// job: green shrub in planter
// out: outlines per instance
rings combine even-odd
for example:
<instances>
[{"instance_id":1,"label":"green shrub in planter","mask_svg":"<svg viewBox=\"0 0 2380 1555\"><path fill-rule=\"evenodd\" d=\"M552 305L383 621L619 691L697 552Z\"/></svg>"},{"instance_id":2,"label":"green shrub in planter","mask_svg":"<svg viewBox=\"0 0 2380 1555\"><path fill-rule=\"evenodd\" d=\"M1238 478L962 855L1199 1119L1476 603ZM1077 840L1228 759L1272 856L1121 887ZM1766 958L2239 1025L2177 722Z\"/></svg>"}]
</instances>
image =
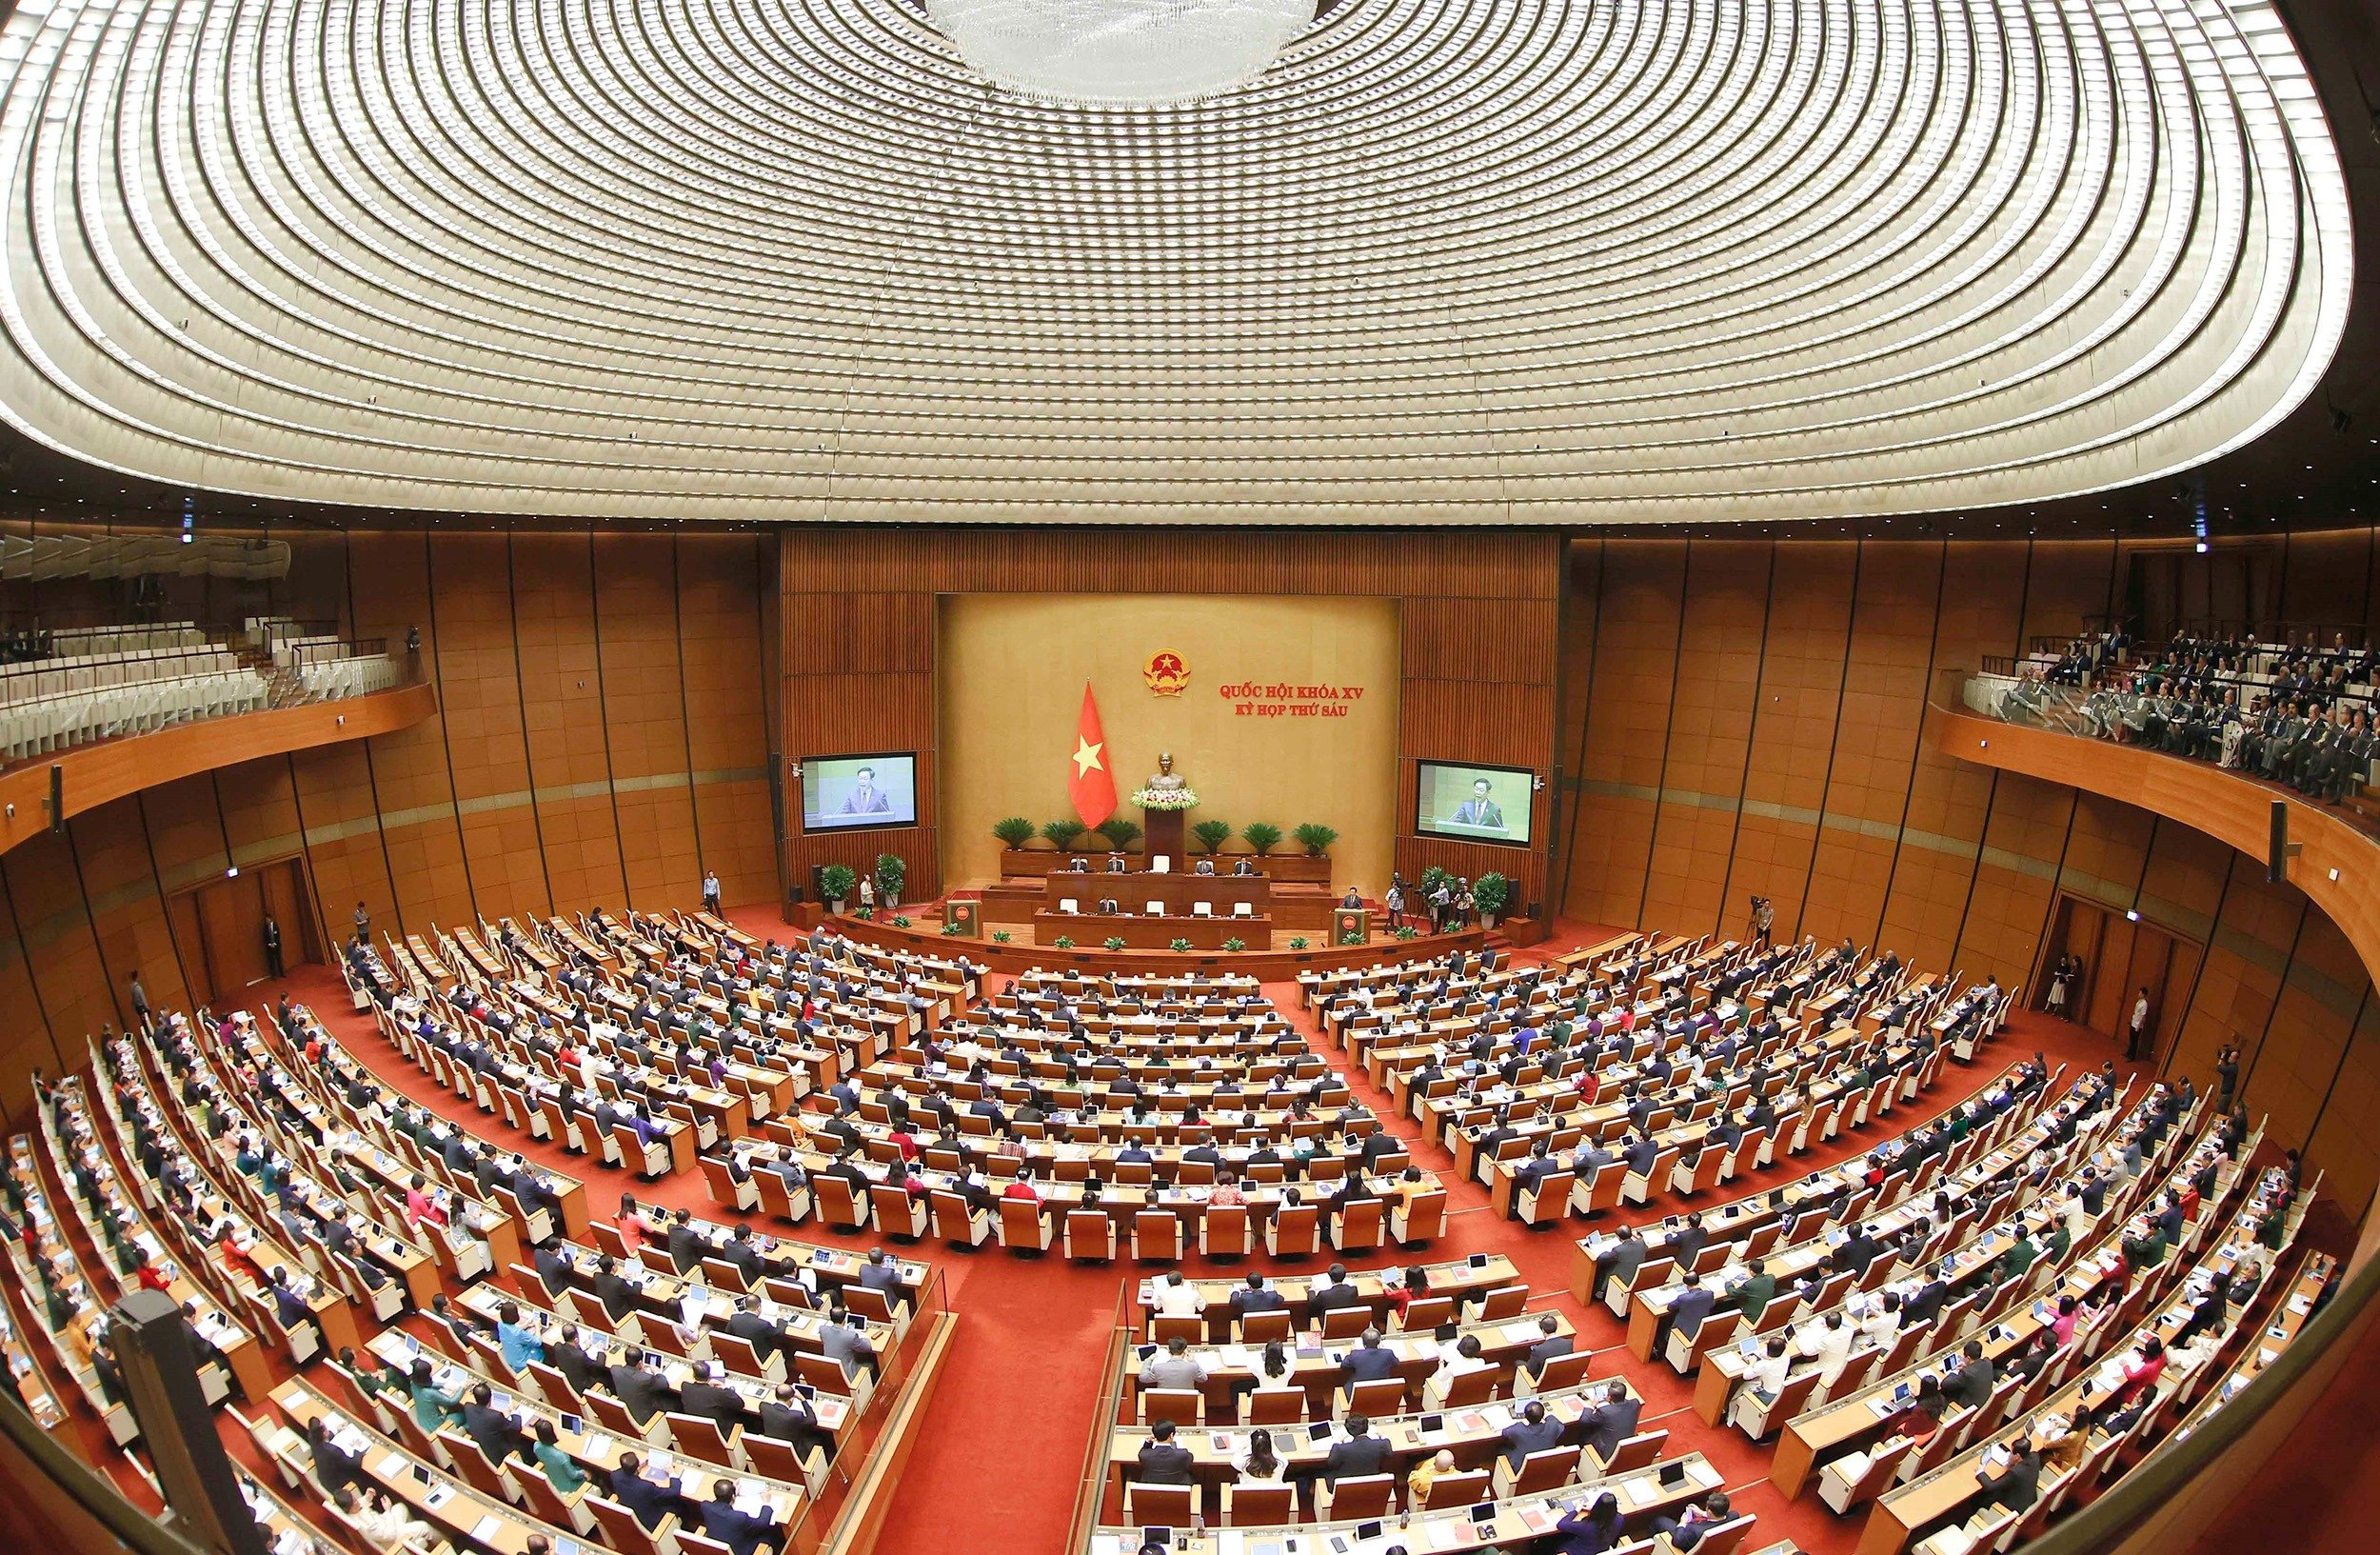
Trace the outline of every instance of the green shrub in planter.
<instances>
[{"instance_id":1,"label":"green shrub in planter","mask_svg":"<svg viewBox=\"0 0 2380 1555\"><path fill-rule=\"evenodd\" d=\"M993 932L991 938L994 943L1003 945L1013 943L1013 933L1005 929L998 929Z\"/></svg>"},{"instance_id":2,"label":"green shrub in planter","mask_svg":"<svg viewBox=\"0 0 2380 1555\"><path fill-rule=\"evenodd\" d=\"M1190 833L1203 847L1205 852L1211 855L1217 853L1231 835L1232 829L1229 823L1216 819L1206 819L1194 824L1190 828Z\"/></svg>"},{"instance_id":3,"label":"green shrub in planter","mask_svg":"<svg viewBox=\"0 0 2380 1555\"><path fill-rule=\"evenodd\" d=\"M1191 947L1189 941L1185 938L1176 937L1170 941L1169 948L1176 952L1187 952Z\"/></svg>"},{"instance_id":4,"label":"green shrub in planter","mask_svg":"<svg viewBox=\"0 0 2380 1555\"><path fill-rule=\"evenodd\" d=\"M1446 870L1435 864L1424 868L1419 881L1419 890L1425 902L1442 885L1452 886L1454 878Z\"/></svg>"},{"instance_id":5,"label":"green shrub in planter","mask_svg":"<svg viewBox=\"0 0 2380 1555\"><path fill-rule=\"evenodd\" d=\"M1408 941L1418 937L1419 930L1409 925L1399 927L1395 932L1395 937L1401 941Z\"/></svg>"},{"instance_id":6,"label":"green shrub in planter","mask_svg":"<svg viewBox=\"0 0 2380 1555\"><path fill-rule=\"evenodd\" d=\"M912 927L912 920L905 915L896 914L891 921L894 927L905 928Z\"/></svg>"},{"instance_id":7,"label":"green shrub in planter","mask_svg":"<svg viewBox=\"0 0 2380 1555\"><path fill-rule=\"evenodd\" d=\"M1034 838L1036 829L1032 822L1024 817L1018 816L1004 818L995 823L992 832L1008 849L1021 849Z\"/></svg>"},{"instance_id":8,"label":"green shrub in planter","mask_svg":"<svg viewBox=\"0 0 2380 1555\"><path fill-rule=\"evenodd\" d=\"M896 855L883 853L877 856L874 870L876 890L880 898L889 906L896 903L905 884L905 861Z\"/></svg>"},{"instance_id":9,"label":"green shrub in planter","mask_svg":"<svg viewBox=\"0 0 2380 1555\"><path fill-rule=\"evenodd\" d=\"M1308 856L1318 857L1326 855L1327 849L1339 834L1334 828L1316 823L1304 823L1297 827L1292 833L1295 840L1305 848Z\"/></svg>"},{"instance_id":10,"label":"green shrub in planter","mask_svg":"<svg viewBox=\"0 0 2380 1555\"><path fill-rule=\"evenodd\" d=\"M1511 885L1506 875L1492 871L1481 876L1473 884L1472 892L1475 907L1483 918L1490 918L1501 913L1509 901L1511 893Z\"/></svg>"},{"instance_id":11,"label":"green shrub in planter","mask_svg":"<svg viewBox=\"0 0 2380 1555\"><path fill-rule=\"evenodd\" d=\"M1290 948L1294 950L1303 950L1309 948L1310 941L1307 936L1298 935L1291 938L1288 943Z\"/></svg>"},{"instance_id":12,"label":"green shrub in planter","mask_svg":"<svg viewBox=\"0 0 2380 1555\"><path fill-rule=\"evenodd\" d=\"M1279 827L1269 823L1259 822L1251 824L1242 829L1241 837L1259 857L1265 856L1271 847L1281 841L1282 833Z\"/></svg>"},{"instance_id":13,"label":"green shrub in planter","mask_svg":"<svg viewBox=\"0 0 2380 1555\"><path fill-rule=\"evenodd\" d=\"M1075 947L1075 942L1071 936L1061 935L1057 937L1053 943L1055 948L1070 949Z\"/></svg>"},{"instance_id":14,"label":"green shrub in planter","mask_svg":"<svg viewBox=\"0 0 2380 1555\"><path fill-rule=\"evenodd\" d=\"M1246 947L1245 941L1238 937L1231 937L1222 942L1221 947L1224 951L1231 952L1243 951Z\"/></svg>"},{"instance_id":15,"label":"green shrub in planter","mask_svg":"<svg viewBox=\"0 0 2380 1555\"><path fill-rule=\"evenodd\" d=\"M962 932L962 925L955 922L946 922L942 926L941 932L947 937L955 937Z\"/></svg>"},{"instance_id":16,"label":"green shrub in planter","mask_svg":"<svg viewBox=\"0 0 2380 1555\"><path fill-rule=\"evenodd\" d=\"M1040 834L1056 849L1061 852L1071 850L1076 840L1086 830L1080 821L1072 818L1061 818L1045 823L1040 829Z\"/></svg>"},{"instance_id":17,"label":"green shrub in planter","mask_svg":"<svg viewBox=\"0 0 2380 1555\"><path fill-rule=\"evenodd\" d=\"M876 915L876 909L870 907L863 907L856 909L851 916L860 921L873 921Z\"/></svg>"},{"instance_id":18,"label":"green shrub in planter","mask_svg":"<svg viewBox=\"0 0 2380 1555\"><path fill-rule=\"evenodd\" d=\"M857 883L857 874L850 867L835 863L821 869L819 880L820 888L826 902L830 904L848 900Z\"/></svg>"},{"instance_id":19,"label":"green shrub in planter","mask_svg":"<svg viewBox=\"0 0 2380 1555\"><path fill-rule=\"evenodd\" d=\"M1109 841L1111 851L1123 852L1142 834L1142 829L1138 824L1120 816L1114 816L1101 823L1095 830Z\"/></svg>"},{"instance_id":20,"label":"green shrub in planter","mask_svg":"<svg viewBox=\"0 0 2380 1555\"><path fill-rule=\"evenodd\" d=\"M1111 951L1124 949L1125 942L1121 936L1112 935L1103 940L1103 947Z\"/></svg>"}]
</instances>

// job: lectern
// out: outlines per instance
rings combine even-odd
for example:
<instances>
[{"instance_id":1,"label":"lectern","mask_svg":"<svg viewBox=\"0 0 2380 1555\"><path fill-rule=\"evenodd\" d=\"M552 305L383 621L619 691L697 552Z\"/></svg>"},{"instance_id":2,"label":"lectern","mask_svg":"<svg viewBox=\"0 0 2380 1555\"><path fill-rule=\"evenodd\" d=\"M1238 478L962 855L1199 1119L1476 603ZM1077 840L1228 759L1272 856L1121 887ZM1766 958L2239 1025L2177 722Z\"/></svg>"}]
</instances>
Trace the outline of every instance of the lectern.
<instances>
[{"instance_id":1,"label":"lectern","mask_svg":"<svg viewBox=\"0 0 2380 1555\"><path fill-rule=\"evenodd\" d=\"M1333 927L1333 943L1339 946L1361 946L1368 943L1369 931L1369 910L1362 908L1340 907L1334 910Z\"/></svg>"},{"instance_id":2,"label":"lectern","mask_svg":"<svg viewBox=\"0 0 2380 1555\"><path fill-rule=\"evenodd\" d=\"M1180 871L1189 867L1184 847L1186 811L1180 809L1144 809L1143 831L1146 856L1152 868L1157 858L1169 858L1174 870Z\"/></svg>"},{"instance_id":3,"label":"lectern","mask_svg":"<svg viewBox=\"0 0 2380 1555\"><path fill-rule=\"evenodd\" d=\"M943 921L945 928L962 937L981 937L981 902L973 898L952 898L943 903Z\"/></svg>"}]
</instances>

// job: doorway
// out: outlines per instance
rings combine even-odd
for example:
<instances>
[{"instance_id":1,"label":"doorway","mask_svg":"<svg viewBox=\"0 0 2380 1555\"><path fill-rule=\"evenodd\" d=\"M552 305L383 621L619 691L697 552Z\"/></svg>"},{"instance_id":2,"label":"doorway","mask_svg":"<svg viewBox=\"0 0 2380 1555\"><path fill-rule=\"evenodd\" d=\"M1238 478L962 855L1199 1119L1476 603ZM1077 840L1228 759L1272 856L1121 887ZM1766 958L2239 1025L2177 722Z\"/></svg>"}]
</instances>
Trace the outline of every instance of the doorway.
<instances>
[{"instance_id":1,"label":"doorway","mask_svg":"<svg viewBox=\"0 0 2380 1555\"><path fill-rule=\"evenodd\" d=\"M2151 1024L2141 1061L2159 1064L2180 1027L2184 1005L2193 987L2204 948L2201 943L2147 917L2134 917L2092 899L2061 891L2053 915L2033 986L2045 992L2059 959L2069 954L2081 958L2082 974L2069 989L2066 1018L2109 1038L2120 1047L2126 1043L2132 1010L2141 989L2148 989Z\"/></svg>"},{"instance_id":2,"label":"doorway","mask_svg":"<svg viewBox=\"0 0 2380 1555\"><path fill-rule=\"evenodd\" d=\"M172 926L184 947L184 961L194 999L212 1005L238 1004L252 987L271 977L263 927L268 912L280 931L283 970L323 959L319 933L315 927L302 857L295 855L245 867L175 894L169 907Z\"/></svg>"}]
</instances>

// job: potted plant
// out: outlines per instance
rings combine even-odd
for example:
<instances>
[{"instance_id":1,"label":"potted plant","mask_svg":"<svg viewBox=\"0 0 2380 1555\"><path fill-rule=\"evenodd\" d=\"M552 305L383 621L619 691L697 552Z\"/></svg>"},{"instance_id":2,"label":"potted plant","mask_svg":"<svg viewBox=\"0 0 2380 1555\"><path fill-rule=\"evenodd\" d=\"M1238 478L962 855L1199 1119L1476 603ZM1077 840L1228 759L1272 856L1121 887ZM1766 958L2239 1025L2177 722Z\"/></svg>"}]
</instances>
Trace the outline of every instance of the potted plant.
<instances>
[{"instance_id":1,"label":"potted plant","mask_svg":"<svg viewBox=\"0 0 2380 1555\"><path fill-rule=\"evenodd\" d=\"M1103 942L1103 948L1112 951L1125 949L1125 941L1121 935L1110 935Z\"/></svg>"},{"instance_id":2,"label":"potted plant","mask_svg":"<svg viewBox=\"0 0 2380 1555\"><path fill-rule=\"evenodd\" d=\"M912 920L905 915L896 913L891 920L894 927L904 928L912 927Z\"/></svg>"},{"instance_id":3,"label":"potted plant","mask_svg":"<svg viewBox=\"0 0 2380 1555\"><path fill-rule=\"evenodd\" d=\"M857 873L850 867L840 864L825 866L820 872L819 885L830 913L840 914L857 882Z\"/></svg>"},{"instance_id":4,"label":"potted plant","mask_svg":"<svg viewBox=\"0 0 2380 1555\"><path fill-rule=\"evenodd\" d=\"M1126 851L1132 843L1140 837L1142 829L1138 824L1120 816L1111 816L1095 829L1109 842L1111 852L1121 853Z\"/></svg>"},{"instance_id":5,"label":"potted plant","mask_svg":"<svg viewBox=\"0 0 2380 1555\"><path fill-rule=\"evenodd\" d=\"M1269 823L1259 822L1251 824L1242 829L1241 836L1259 858L1265 856L1271 847L1277 845L1283 835L1279 827Z\"/></svg>"},{"instance_id":6,"label":"potted plant","mask_svg":"<svg viewBox=\"0 0 2380 1555\"><path fill-rule=\"evenodd\" d=\"M1216 854L1232 834L1230 823L1215 819L1206 819L1194 824L1190 828L1191 835L1203 846L1205 852L1210 855Z\"/></svg>"},{"instance_id":7,"label":"potted plant","mask_svg":"<svg viewBox=\"0 0 2380 1555\"><path fill-rule=\"evenodd\" d=\"M1169 942L1169 948L1176 952L1187 952L1191 947L1189 941L1182 937L1176 937Z\"/></svg>"},{"instance_id":8,"label":"potted plant","mask_svg":"<svg viewBox=\"0 0 2380 1555\"><path fill-rule=\"evenodd\" d=\"M1509 879L1499 872L1491 871L1480 876L1472 886L1472 896L1483 927L1493 928L1497 919L1509 901L1511 890Z\"/></svg>"},{"instance_id":9,"label":"potted plant","mask_svg":"<svg viewBox=\"0 0 2380 1555\"><path fill-rule=\"evenodd\" d=\"M1305 823L1298 826L1292 834L1297 842L1304 847L1309 857L1326 857L1328 847L1339 835L1334 828L1316 823Z\"/></svg>"},{"instance_id":10,"label":"potted plant","mask_svg":"<svg viewBox=\"0 0 2380 1555\"><path fill-rule=\"evenodd\" d=\"M992 941L996 944L1005 945L1013 942L1013 933L1006 929L998 929L993 932L991 936Z\"/></svg>"},{"instance_id":11,"label":"potted plant","mask_svg":"<svg viewBox=\"0 0 2380 1555\"><path fill-rule=\"evenodd\" d=\"M992 829L994 835L1010 850L1023 849L1035 834L1034 824L1022 816L1011 816L996 822Z\"/></svg>"},{"instance_id":12,"label":"potted plant","mask_svg":"<svg viewBox=\"0 0 2380 1555\"><path fill-rule=\"evenodd\" d=\"M1075 940L1070 935L1060 935L1053 942L1054 948L1070 949L1075 947Z\"/></svg>"},{"instance_id":13,"label":"potted plant","mask_svg":"<svg viewBox=\"0 0 2380 1555\"><path fill-rule=\"evenodd\" d=\"M1309 947L1310 942L1309 937L1302 935L1292 936L1288 943L1290 948L1294 950L1303 950Z\"/></svg>"},{"instance_id":14,"label":"potted plant","mask_svg":"<svg viewBox=\"0 0 2380 1555\"><path fill-rule=\"evenodd\" d=\"M1243 951L1246 947L1244 940L1236 936L1227 939L1222 942L1221 948L1227 952L1235 952Z\"/></svg>"},{"instance_id":15,"label":"potted plant","mask_svg":"<svg viewBox=\"0 0 2380 1555\"><path fill-rule=\"evenodd\" d=\"M1441 885L1451 885L1453 878L1442 867L1432 865L1424 867L1419 882L1419 889L1422 899L1426 902Z\"/></svg>"},{"instance_id":16,"label":"potted plant","mask_svg":"<svg viewBox=\"0 0 2380 1555\"><path fill-rule=\"evenodd\" d=\"M876 889L881 907L889 911L898 907L901 892L905 883L905 863L900 856L883 853L877 856L874 871Z\"/></svg>"},{"instance_id":17,"label":"potted plant","mask_svg":"<svg viewBox=\"0 0 2380 1555\"><path fill-rule=\"evenodd\" d=\"M949 921L942 925L941 931L945 937L955 937L962 932L962 926L956 921Z\"/></svg>"},{"instance_id":18,"label":"potted plant","mask_svg":"<svg viewBox=\"0 0 2380 1555\"><path fill-rule=\"evenodd\" d=\"M1075 842L1086 829L1079 820L1071 818L1061 818L1045 823L1041 828L1041 834L1058 852L1067 852L1073 849Z\"/></svg>"},{"instance_id":19,"label":"potted plant","mask_svg":"<svg viewBox=\"0 0 2380 1555\"><path fill-rule=\"evenodd\" d=\"M1418 937L1419 930L1412 925L1405 925L1398 927L1394 931L1395 937L1401 941L1408 941Z\"/></svg>"}]
</instances>

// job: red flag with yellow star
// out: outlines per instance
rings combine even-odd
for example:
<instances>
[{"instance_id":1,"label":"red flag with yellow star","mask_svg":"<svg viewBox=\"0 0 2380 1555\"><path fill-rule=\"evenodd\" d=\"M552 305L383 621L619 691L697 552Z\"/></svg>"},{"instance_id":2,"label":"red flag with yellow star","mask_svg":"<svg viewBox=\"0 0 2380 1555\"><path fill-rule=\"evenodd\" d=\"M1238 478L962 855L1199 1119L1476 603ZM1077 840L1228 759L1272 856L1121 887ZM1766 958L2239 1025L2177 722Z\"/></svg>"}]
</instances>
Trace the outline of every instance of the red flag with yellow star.
<instances>
[{"instance_id":1,"label":"red flag with yellow star","mask_svg":"<svg viewBox=\"0 0 2380 1555\"><path fill-rule=\"evenodd\" d=\"M1068 776L1069 796L1079 817L1086 827L1096 827L1116 812L1117 791L1106 752L1103 733L1090 683L1086 681L1079 720L1076 744L1071 756Z\"/></svg>"}]
</instances>

